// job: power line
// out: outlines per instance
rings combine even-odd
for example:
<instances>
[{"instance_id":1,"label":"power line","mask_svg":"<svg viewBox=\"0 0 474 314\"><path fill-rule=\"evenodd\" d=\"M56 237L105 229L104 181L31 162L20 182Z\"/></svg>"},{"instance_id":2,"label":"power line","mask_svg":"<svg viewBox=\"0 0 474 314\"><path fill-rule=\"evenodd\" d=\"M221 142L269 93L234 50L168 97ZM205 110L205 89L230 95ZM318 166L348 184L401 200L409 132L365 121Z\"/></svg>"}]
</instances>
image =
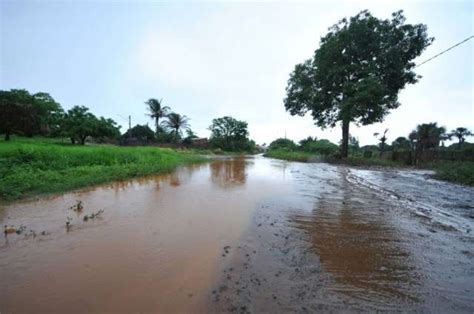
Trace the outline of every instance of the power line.
<instances>
[{"instance_id":1,"label":"power line","mask_svg":"<svg viewBox=\"0 0 474 314\"><path fill-rule=\"evenodd\" d=\"M464 43L473 38L474 38L474 35L472 35L462 41L452 46L441 52L430 58L415 66L415 68L416 68L434 59L452 49Z\"/></svg>"}]
</instances>

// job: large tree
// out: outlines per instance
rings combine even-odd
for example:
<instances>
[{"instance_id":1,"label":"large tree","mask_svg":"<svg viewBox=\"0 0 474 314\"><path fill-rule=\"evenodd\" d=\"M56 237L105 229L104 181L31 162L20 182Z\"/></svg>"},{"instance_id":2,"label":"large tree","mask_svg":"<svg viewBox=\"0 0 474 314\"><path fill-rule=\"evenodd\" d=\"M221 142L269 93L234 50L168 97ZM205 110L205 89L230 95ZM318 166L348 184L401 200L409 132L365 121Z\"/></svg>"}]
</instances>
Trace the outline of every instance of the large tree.
<instances>
[{"instance_id":1,"label":"large tree","mask_svg":"<svg viewBox=\"0 0 474 314\"><path fill-rule=\"evenodd\" d=\"M217 148L229 151L241 151L249 149L249 145L247 126L248 126L246 121L240 121L228 116L224 116L224 117L213 119L212 124L209 128L211 132L211 136L210 141L211 145Z\"/></svg>"},{"instance_id":2,"label":"large tree","mask_svg":"<svg viewBox=\"0 0 474 314\"><path fill-rule=\"evenodd\" d=\"M44 135L50 135L57 129L59 122L59 118L63 111L61 107L49 94L41 92L34 94L30 94L27 90L21 89L13 89L9 91L0 91L0 132L5 133L5 140L9 140L11 134L17 134L31 136L39 134Z\"/></svg>"},{"instance_id":3,"label":"large tree","mask_svg":"<svg viewBox=\"0 0 474 314\"><path fill-rule=\"evenodd\" d=\"M157 135L160 131L160 124L159 122L160 118L163 118L167 116L170 109L168 106L163 106L162 104L162 100L163 99L159 100L153 98L148 99L145 103L148 107L148 111L149 111L148 115L155 121L155 127L156 133Z\"/></svg>"},{"instance_id":4,"label":"large tree","mask_svg":"<svg viewBox=\"0 0 474 314\"><path fill-rule=\"evenodd\" d=\"M92 136L96 134L97 130L98 119L91 113L87 107L83 106L75 106L67 111L63 120L61 128L66 136L70 138L72 144L75 144L77 140L83 146L88 136Z\"/></svg>"},{"instance_id":5,"label":"large tree","mask_svg":"<svg viewBox=\"0 0 474 314\"><path fill-rule=\"evenodd\" d=\"M415 66L413 61L434 39L427 36L427 27L422 24L406 24L402 10L394 13L391 19L379 19L371 15L369 11L363 11L349 19L344 19L330 28L328 34L320 39L320 47L315 52L313 58L295 66L286 87L287 96L284 101L285 107L290 114L303 116L310 111L316 124L322 128L335 126L340 121L342 125L342 135L341 156L347 157L348 150L349 128L351 122L357 125L366 125L382 121L389 111L399 106L398 93L407 84L416 83L419 78L413 70Z\"/></svg>"}]
</instances>

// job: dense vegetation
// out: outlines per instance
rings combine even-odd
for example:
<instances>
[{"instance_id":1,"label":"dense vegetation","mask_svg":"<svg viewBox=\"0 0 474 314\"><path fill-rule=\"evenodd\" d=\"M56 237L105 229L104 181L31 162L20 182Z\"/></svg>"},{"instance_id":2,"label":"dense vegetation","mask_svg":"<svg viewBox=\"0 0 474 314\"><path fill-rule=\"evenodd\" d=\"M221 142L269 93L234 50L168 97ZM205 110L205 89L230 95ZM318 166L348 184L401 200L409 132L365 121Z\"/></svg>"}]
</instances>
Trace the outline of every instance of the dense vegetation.
<instances>
[{"instance_id":1,"label":"dense vegetation","mask_svg":"<svg viewBox=\"0 0 474 314\"><path fill-rule=\"evenodd\" d=\"M224 117L213 119L212 123L209 129L211 132L210 143L212 147L220 149L224 151L239 152L253 152L255 149L255 142L248 138L247 122L243 121L240 121L228 116L224 116Z\"/></svg>"},{"instance_id":2,"label":"dense vegetation","mask_svg":"<svg viewBox=\"0 0 474 314\"><path fill-rule=\"evenodd\" d=\"M8 142L0 141L0 199L15 199L29 195L65 191L80 187L116 180L169 171L184 163L198 161L203 159L196 155L179 152L173 150L153 147L120 147L109 145L98 145L76 146L56 140L46 139L14 139Z\"/></svg>"}]
</instances>

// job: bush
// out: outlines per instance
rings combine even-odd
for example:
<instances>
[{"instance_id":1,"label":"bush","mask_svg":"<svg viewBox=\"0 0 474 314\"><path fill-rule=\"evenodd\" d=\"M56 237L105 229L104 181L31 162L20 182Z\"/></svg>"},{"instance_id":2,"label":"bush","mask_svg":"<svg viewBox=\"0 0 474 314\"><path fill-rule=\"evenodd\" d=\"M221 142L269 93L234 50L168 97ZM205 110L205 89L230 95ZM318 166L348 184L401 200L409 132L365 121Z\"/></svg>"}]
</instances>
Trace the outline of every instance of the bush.
<instances>
[{"instance_id":1,"label":"bush","mask_svg":"<svg viewBox=\"0 0 474 314\"><path fill-rule=\"evenodd\" d=\"M290 150L295 150L297 147L297 145L291 140L283 138L278 138L280 139L275 140L269 144L269 150L279 150L283 149Z\"/></svg>"},{"instance_id":2,"label":"bush","mask_svg":"<svg viewBox=\"0 0 474 314\"><path fill-rule=\"evenodd\" d=\"M302 150L306 152L316 153L324 156L328 156L336 154L339 150L339 147L335 144L325 139L321 139L323 140L318 140L310 142L306 142L304 146L301 147Z\"/></svg>"}]
</instances>

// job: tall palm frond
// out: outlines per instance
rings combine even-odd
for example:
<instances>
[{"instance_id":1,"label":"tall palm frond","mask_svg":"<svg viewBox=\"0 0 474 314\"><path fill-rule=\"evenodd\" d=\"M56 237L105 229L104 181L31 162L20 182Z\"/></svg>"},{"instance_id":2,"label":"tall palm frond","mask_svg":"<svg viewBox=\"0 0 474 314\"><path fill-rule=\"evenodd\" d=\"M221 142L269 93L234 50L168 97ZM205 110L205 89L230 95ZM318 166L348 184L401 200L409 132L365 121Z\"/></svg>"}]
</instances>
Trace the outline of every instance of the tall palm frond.
<instances>
[{"instance_id":1,"label":"tall palm frond","mask_svg":"<svg viewBox=\"0 0 474 314\"><path fill-rule=\"evenodd\" d=\"M158 100L153 98L150 98L149 100L144 103L148 106L148 116L155 120L155 126L157 135L158 134L160 130L159 123L160 118L166 117L170 109L168 106L163 106L162 103L162 99Z\"/></svg>"},{"instance_id":2,"label":"tall palm frond","mask_svg":"<svg viewBox=\"0 0 474 314\"><path fill-rule=\"evenodd\" d=\"M184 115L181 115L173 112L167 115L167 119L163 123L166 127L172 130L176 139L180 136L182 135L182 131L189 128L189 118Z\"/></svg>"}]
</instances>

